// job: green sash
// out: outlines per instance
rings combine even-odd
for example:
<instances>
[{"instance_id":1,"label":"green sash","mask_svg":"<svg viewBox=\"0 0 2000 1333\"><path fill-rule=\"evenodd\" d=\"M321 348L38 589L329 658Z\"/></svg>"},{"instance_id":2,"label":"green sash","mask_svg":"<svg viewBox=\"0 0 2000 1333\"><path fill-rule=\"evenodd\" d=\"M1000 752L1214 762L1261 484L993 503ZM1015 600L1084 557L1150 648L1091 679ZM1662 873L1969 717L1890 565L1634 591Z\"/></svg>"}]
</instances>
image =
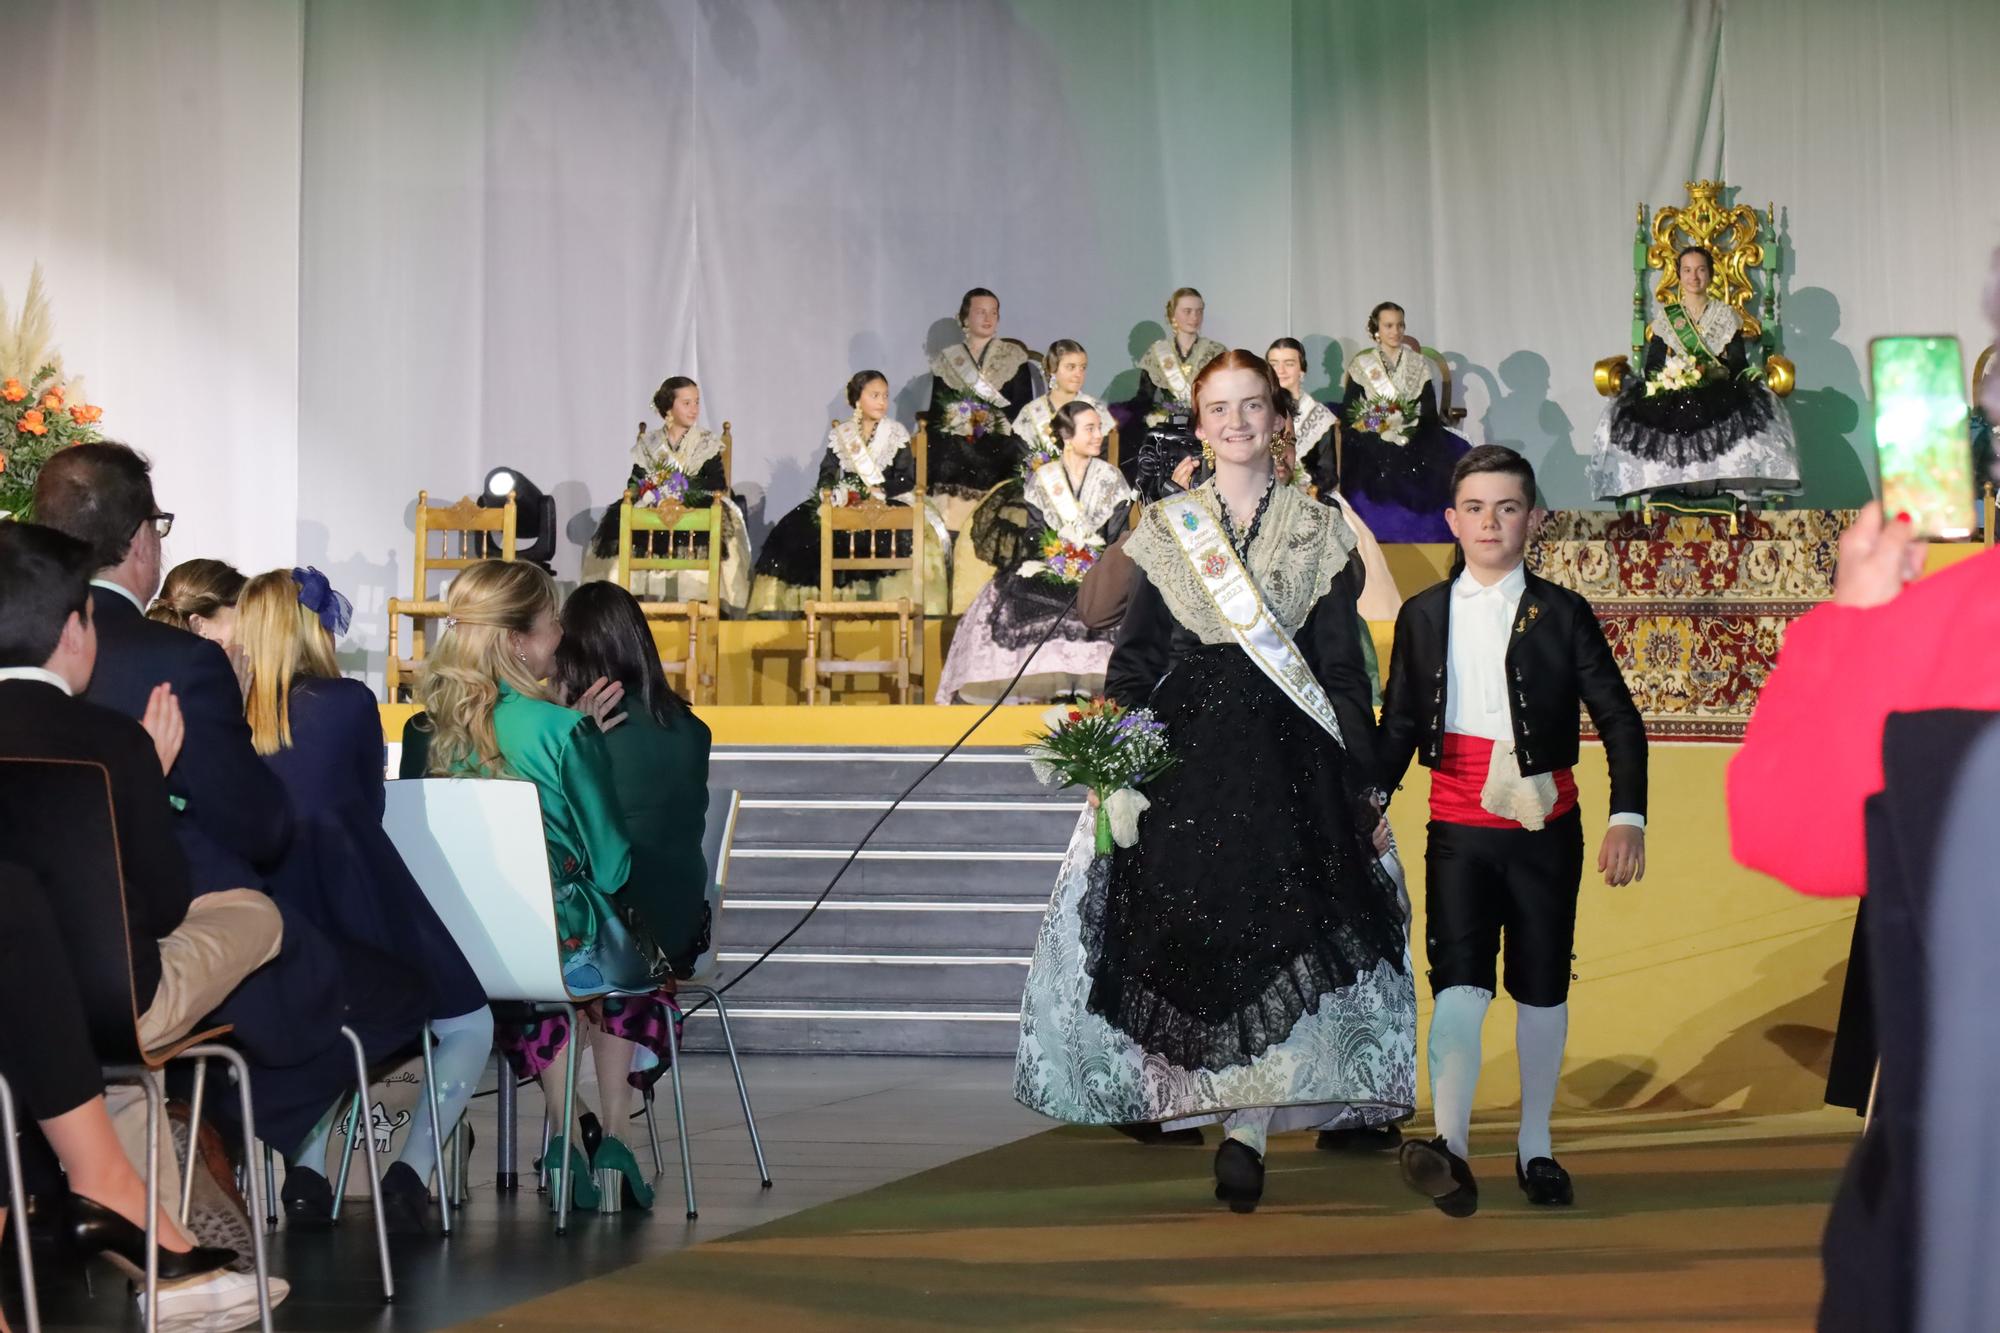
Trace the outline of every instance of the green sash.
<instances>
[{"instance_id":1,"label":"green sash","mask_svg":"<svg viewBox=\"0 0 2000 1333\"><path fill-rule=\"evenodd\" d=\"M1663 312L1668 325L1681 345L1685 354L1697 363L1710 368L1723 369L1722 363L1716 355L1708 349L1691 319L1679 301L1665 303Z\"/></svg>"}]
</instances>

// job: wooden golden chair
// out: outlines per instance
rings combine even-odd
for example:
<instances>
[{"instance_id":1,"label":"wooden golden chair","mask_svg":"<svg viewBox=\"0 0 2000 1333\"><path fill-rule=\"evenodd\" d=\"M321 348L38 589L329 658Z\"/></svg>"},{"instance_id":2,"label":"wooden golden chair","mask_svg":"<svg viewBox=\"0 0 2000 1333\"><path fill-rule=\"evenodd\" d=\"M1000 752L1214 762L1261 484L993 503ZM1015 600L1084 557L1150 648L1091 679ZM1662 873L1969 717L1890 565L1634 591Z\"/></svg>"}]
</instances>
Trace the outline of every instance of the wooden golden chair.
<instances>
[{"instance_id":1,"label":"wooden golden chair","mask_svg":"<svg viewBox=\"0 0 2000 1333\"><path fill-rule=\"evenodd\" d=\"M385 679L385 700L390 703L403 702L402 692L410 687L427 648L428 622L446 615L442 589L432 590L431 579L435 574L451 575L475 563L494 558L512 562L516 557L517 541L516 502L510 494L501 508L482 507L469 495L446 507L430 504L427 491L419 491L415 515L415 556L411 599L390 598L387 604L389 635ZM410 619L410 657L402 657L399 643L400 618Z\"/></svg>"},{"instance_id":2,"label":"wooden golden chair","mask_svg":"<svg viewBox=\"0 0 2000 1333\"><path fill-rule=\"evenodd\" d=\"M916 468L916 486L908 506L873 500L846 506L835 505L823 491L820 506L820 598L805 604L807 647L804 676L808 705L819 705L823 687L830 701L835 676L871 674L893 676L897 703L922 703L925 609L925 545L931 538L926 515L926 430L921 420L910 444ZM851 620L875 629L894 625L894 655L880 660L835 657L836 623ZM836 576L843 573L870 573L882 578L907 571L910 576L909 594L890 600L837 600ZM909 554L898 555L899 535L909 533ZM848 537L848 554L836 553L841 533Z\"/></svg>"},{"instance_id":3,"label":"wooden golden chair","mask_svg":"<svg viewBox=\"0 0 2000 1333\"><path fill-rule=\"evenodd\" d=\"M687 646L685 659L661 662L668 676L680 675L683 695L695 704L716 702L719 665L719 632L704 632L704 622L720 622L725 520L721 503L691 508L664 498L656 507L636 507L630 489L621 501L619 540L615 581L634 595L647 619L684 624ZM700 600L664 600L652 595L652 575L705 572L707 596ZM730 422L724 421L721 432L724 481L723 495L727 495L732 477L733 442Z\"/></svg>"}]
</instances>

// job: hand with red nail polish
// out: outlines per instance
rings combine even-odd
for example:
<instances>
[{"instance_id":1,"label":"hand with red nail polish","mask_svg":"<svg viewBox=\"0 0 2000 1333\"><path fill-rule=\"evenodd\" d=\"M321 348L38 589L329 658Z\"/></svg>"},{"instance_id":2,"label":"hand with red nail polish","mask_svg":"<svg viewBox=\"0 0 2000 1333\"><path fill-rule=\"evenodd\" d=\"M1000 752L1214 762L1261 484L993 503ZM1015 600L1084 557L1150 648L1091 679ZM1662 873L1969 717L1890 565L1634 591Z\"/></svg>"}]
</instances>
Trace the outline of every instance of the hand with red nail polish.
<instances>
[{"instance_id":1,"label":"hand with red nail polish","mask_svg":"<svg viewBox=\"0 0 2000 1333\"><path fill-rule=\"evenodd\" d=\"M1893 523L1886 521L1880 502L1870 502L1840 538L1838 560L1834 577L1833 603L1862 608L1883 605L1893 600L1907 583L1922 575L1928 544L1913 533L1908 513L1899 513Z\"/></svg>"}]
</instances>

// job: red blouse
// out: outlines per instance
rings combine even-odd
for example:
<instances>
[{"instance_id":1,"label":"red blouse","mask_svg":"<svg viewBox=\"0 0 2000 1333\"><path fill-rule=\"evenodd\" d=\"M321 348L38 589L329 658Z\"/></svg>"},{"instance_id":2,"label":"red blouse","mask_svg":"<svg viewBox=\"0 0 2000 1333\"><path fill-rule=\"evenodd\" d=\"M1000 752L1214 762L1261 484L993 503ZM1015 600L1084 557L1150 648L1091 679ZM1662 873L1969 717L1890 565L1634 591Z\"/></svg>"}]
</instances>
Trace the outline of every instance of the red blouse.
<instances>
[{"instance_id":1,"label":"red blouse","mask_svg":"<svg viewBox=\"0 0 2000 1333\"><path fill-rule=\"evenodd\" d=\"M1775 669L1764 685L1741 748L1728 767L1727 794L1732 851L1738 862L1777 878L1800 892L1821 896L1859 896L1865 892L1864 800L1882 786L1881 740L1888 714L1937 708L2000 709L2000 547L1915 582L1892 602L1867 610L1824 604L1790 625Z\"/></svg>"}]
</instances>

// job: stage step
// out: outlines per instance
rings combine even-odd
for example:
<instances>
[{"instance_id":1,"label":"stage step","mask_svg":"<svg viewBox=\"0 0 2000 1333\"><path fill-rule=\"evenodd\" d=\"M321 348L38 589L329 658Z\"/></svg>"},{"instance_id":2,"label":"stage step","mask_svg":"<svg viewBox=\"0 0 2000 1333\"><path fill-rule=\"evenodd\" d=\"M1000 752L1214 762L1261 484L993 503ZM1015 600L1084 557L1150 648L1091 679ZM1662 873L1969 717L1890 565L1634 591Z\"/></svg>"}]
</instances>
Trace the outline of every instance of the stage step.
<instances>
[{"instance_id":1,"label":"stage step","mask_svg":"<svg viewBox=\"0 0 2000 1333\"><path fill-rule=\"evenodd\" d=\"M909 798L887 818L825 903L784 947L728 992L732 1029L740 1049L763 1052L1008 1055L1015 1049L1021 988L1054 879L1082 806L1073 793L1040 787L1019 750L964 751L939 764L936 749L717 747L711 756L711 783L735 785L743 795L719 940L722 978L733 979L802 917L861 838L901 792L935 765ZM686 1028L690 1050L715 1050L721 1034L705 1013Z\"/></svg>"}]
</instances>

